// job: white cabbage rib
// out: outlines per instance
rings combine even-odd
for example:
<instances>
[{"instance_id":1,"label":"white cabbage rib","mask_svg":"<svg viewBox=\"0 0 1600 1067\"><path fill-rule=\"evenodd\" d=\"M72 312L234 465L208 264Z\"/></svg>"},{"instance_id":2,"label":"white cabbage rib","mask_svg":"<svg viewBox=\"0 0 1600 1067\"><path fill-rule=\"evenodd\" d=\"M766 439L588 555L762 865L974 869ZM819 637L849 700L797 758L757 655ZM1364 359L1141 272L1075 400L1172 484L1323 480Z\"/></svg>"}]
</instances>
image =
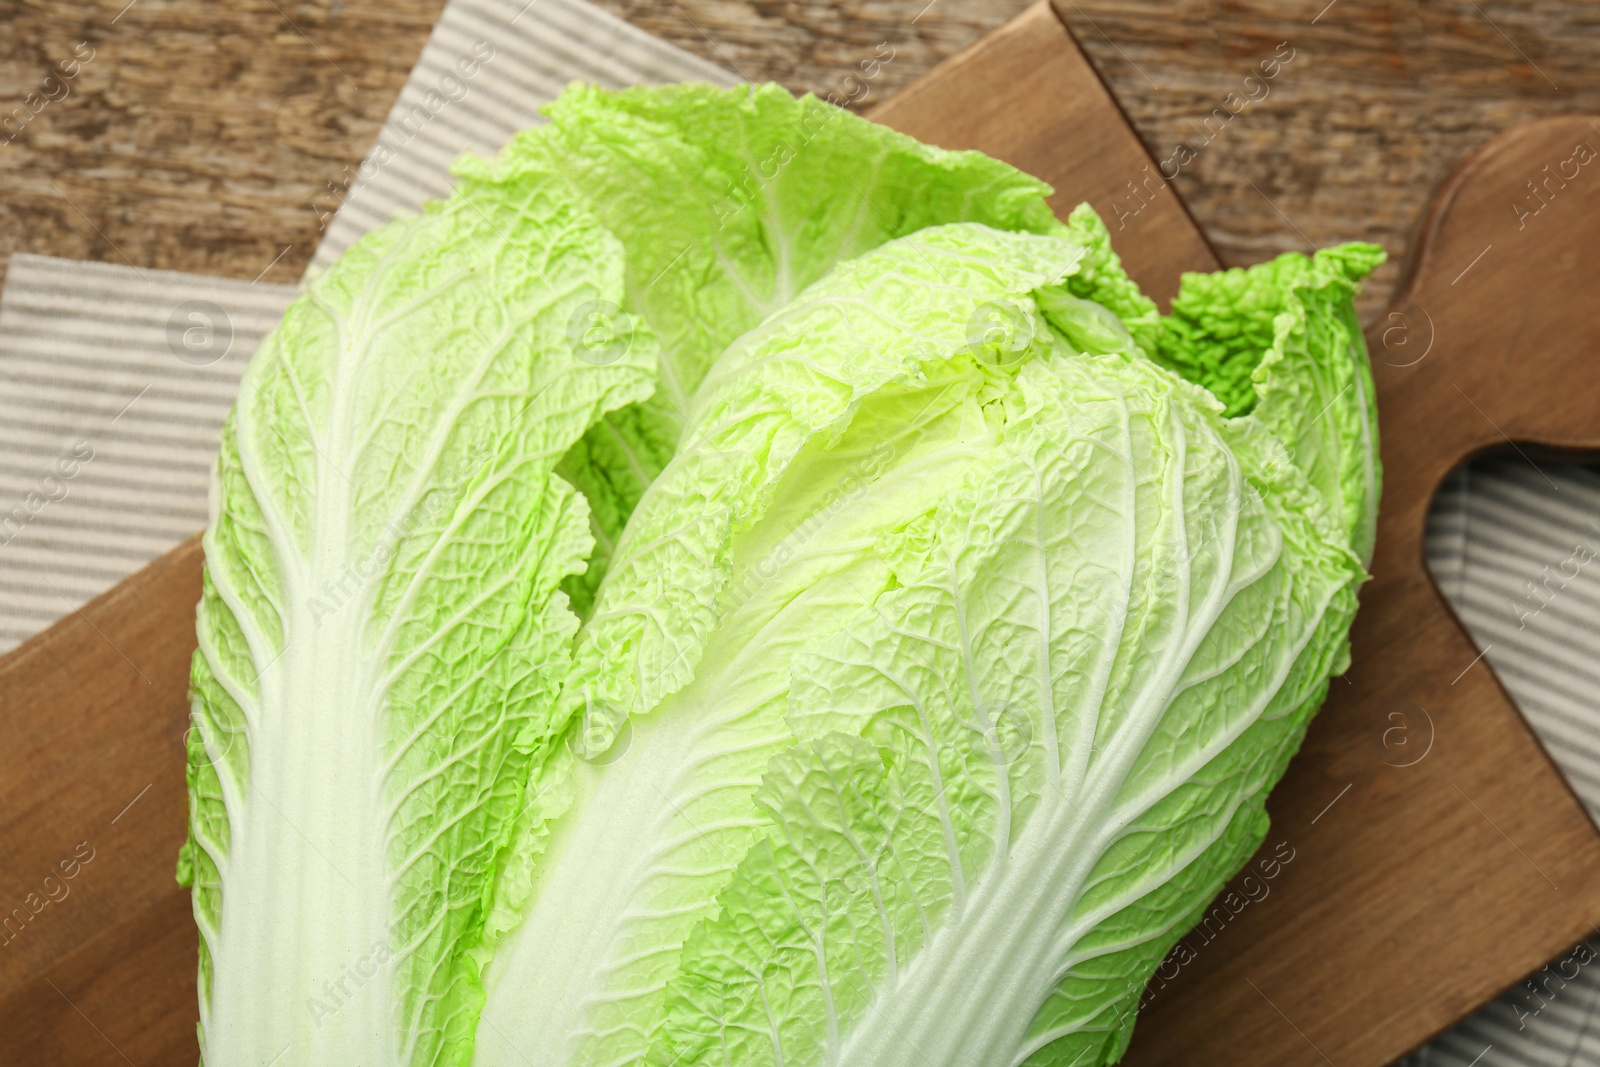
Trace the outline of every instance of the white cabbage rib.
<instances>
[{"instance_id":1,"label":"white cabbage rib","mask_svg":"<svg viewBox=\"0 0 1600 1067\"><path fill-rule=\"evenodd\" d=\"M876 538L925 514L953 478L992 455L996 405L1009 393L1013 368L1001 370L969 343L970 319L985 299L1016 298L1073 270L1083 250L1071 242L959 225L926 231L848 263L730 351L698 401L696 432L641 504L578 648L576 673L564 696L593 717L631 715L625 755L573 770L570 807L535 860L522 923L495 948L475 1063L621 1064L639 1061L663 1018L663 991L688 931L715 912L715 898L761 823L751 796L770 757L794 741L784 721L791 655L834 629L882 590L887 573ZM1052 337L1037 316L1006 354L1017 361L1054 351Z\"/></svg>"},{"instance_id":2,"label":"white cabbage rib","mask_svg":"<svg viewBox=\"0 0 1600 1067\"><path fill-rule=\"evenodd\" d=\"M871 408L862 416L872 431L801 459L778 493L774 518L742 536L730 569L749 578L734 585L739 606L724 617L690 684L629 724L629 731L595 763L576 762L573 804L541 856L523 936L511 936L496 955L487 978L490 1000L479 1036L478 1061L603 1064L634 1062L649 1035L647 1020L662 1011L662 991L674 968L677 947L697 922L714 914L714 895L762 824L751 797L770 758L794 741L784 719L791 655L821 632L838 627L882 588L888 572L874 551L875 534L922 511L941 480L981 459L990 433L971 399L908 432L881 436ZM820 489L842 475L851 481L845 505L806 510ZM938 390L897 397L897 406L939 404Z\"/></svg>"},{"instance_id":3,"label":"white cabbage rib","mask_svg":"<svg viewBox=\"0 0 1600 1067\"><path fill-rule=\"evenodd\" d=\"M1169 321L1127 279L1087 206L1057 224L1039 182L982 155L937 151L778 88L685 86L611 94L575 87L496 163L461 162L462 192L364 240L296 303L253 362L223 437L213 489L189 742L190 836L180 861L200 932L201 1051L220 1064L704 1064L1095 1064L1120 1056L1144 976L1264 833L1263 802L1342 659L1379 484L1369 375L1347 294L1382 254L1364 245L1188 281ZM1235 417L1145 357L1226 391Z\"/></svg>"},{"instance_id":4,"label":"white cabbage rib","mask_svg":"<svg viewBox=\"0 0 1600 1067\"><path fill-rule=\"evenodd\" d=\"M1241 468L1225 428L1150 368L1085 358L1025 367L1038 417L1013 427L993 467L948 500L894 565L899 582L820 653L797 658L788 717L806 743L777 758L759 797L773 828L750 851L721 900L721 915L692 934L668 994L670 1020L649 1057L652 1064L823 1064L868 1067L1109 1062L1125 1043L1144 975L1265 832L1261 803L1321 695L1360 571L1339 544L1262 492L1263 475Z\"/></svg>"},{"instance_id":5,"label":"white cabbage rib","mask_svg":"<svg viewBox=\"0 0 1600 1067\"><path fill-rule=\"evenodd\" d=\"M190 840L180 873L191 880L201 937L201 1054L212 1065L430 1064L470 1035L481 995L468 953L477 940L481 902L511 830L532 754L540 747L577 624L556 588L581 566L588 539L584 500L551 473L556 461L601 414L648 393L655 342L642 332L625 359L592 367L555 342L583 302L621 296L616 242L550 192L551 180L528 175L519 183L474 190L417 219L388 226L362 242L293 306L253 361L223 438L205 543L207 566L194 673Z\"/></svg>"},{"instance_id":6,"label":"white cabbage rib","mask_svg":"<svg viewBox=\"0 0 1600 1067\"><path fill-rule=\"evenodd\" d=\"M1146 361L1097 304L1069 295L1084 257L1075 243L952 225L898 241L843 266L724 355L696 398L696 433L641 503L579 646L565 704L581 700L625 754L542 781L526 885L501 887L522 922L497 945L476 1064L877 1065L1112 1062L1126 1044L1144 976L1265 833L1264 801L1340 661L1361 571L1338 517L1279 439L1298 440L1294 420L1223 419L1212 396ZM961 445L968 458L897 492L894 468L784 572L746 585L784 528L816 506L815 483L903 423L893 406L916 391L966 382L988 432ZM1316 369L1286 363L1273 381L1299 387Z\"/></svg>"}]
</instances>

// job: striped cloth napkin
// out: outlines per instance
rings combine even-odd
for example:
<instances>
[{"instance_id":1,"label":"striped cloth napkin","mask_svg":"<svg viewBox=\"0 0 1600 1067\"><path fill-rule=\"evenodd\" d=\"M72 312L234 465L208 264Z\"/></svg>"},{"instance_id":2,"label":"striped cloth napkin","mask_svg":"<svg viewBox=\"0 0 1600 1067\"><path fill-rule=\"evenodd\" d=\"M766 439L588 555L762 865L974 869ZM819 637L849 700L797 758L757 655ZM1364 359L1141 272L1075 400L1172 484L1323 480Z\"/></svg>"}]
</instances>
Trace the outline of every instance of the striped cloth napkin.
<instances>
[{"instance_id":1,"label":"striped cloth napkin","mask_svg":"<svg viewBox=\"0 0 1600 1067\"><path fill-rule=\"evenodd\" d=\"M1429 567L1444 594L1593 819L1600 823L1600 575L1600 471L1579 465L1534 465L1525 459L1478 461L1455 472L1440 489L1430 511L1426 545ZM1401 1062L1406 1067L1593 1067L1600 1064L1600 941L1599 932Z\"/></svg>"},{"instance_id":2,"label":"striped cloth napkin","mask_svg":"<svg viewBox=\"0 0 1600 1067\"><path fill-rule=\"evenodd\" d=\"M248 358L297 292L297 288L19 254L12 256L0 304L0 653L10 649L169 550L205 524L210 465L221 424ZM1479 463L1454 475L1435 501L1428 538L1429 562L1445 593L1592 814L1600 812L1600 582L1591 563L1600 541L1600 474L1577 467L1539 468L1520 462ZM515 131L541 121L536 110L575 78L611 87L693 80L731 85L735 76L578 0L450 0L366 161L326 203L327 229L307 275L321 271L367 230L449 191L448 163L465 150L492 155ZM1404 1061L1413 1067L1600 1064L1600 973L1595 950L1582 946Z\"/></svg>"},{"instance_id":3,"label":"striped cloth napkin","mask_svg":"<svg viewBox=\"0 0 1600 1067\"><path fill-rule=\"evenodd\" d=\"M0 301L0 654L151 562L205 525L210 468L221 425L248 358L298 291L291 287L18 254L12 256ZM466 150L492 156L518 131L543 121L537 110L576 78L614 88L693 80L732 85L735 76L579 0L451 0L363 164L322 203L327 228L307 275L321 271L370 228L450 192L449 163Z\"/></svg>"}]
</instances>

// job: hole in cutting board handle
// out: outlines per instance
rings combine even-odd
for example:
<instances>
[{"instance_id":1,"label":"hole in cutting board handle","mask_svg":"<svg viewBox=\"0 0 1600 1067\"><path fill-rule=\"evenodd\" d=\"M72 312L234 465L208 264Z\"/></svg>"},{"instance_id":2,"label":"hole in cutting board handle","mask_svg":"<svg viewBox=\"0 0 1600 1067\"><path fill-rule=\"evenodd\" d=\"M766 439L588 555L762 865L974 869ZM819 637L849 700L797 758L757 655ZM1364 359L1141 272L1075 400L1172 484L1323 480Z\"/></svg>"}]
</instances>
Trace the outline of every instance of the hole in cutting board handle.
<instances>
[{"instance_id":1,"label":"hole in cutting board handle","mask_svg":"<svg viewBox=\"0 0 1600 1067\"><path fill-rule=\"evenodd\" d=\"M1424 546L1427 570L1459 621L1470 634L1551 759L1590 814L1600 824L1600 658L1600 455L1522 446L1494 448L1455 468L1438 488L1429 508ZM1600 938L1579 943L1504 992L1496 1000L1398 1062L1397 1067L1430 1067L1441 1062L1461 1067L1490 1044L1511 1059L1534 1061L1546 1049L1556 1049L1578 1061L1593 1040L1600 994ZM1397 751L1418 738L1405 736L1409 723L1394 736Z\"/></svg>"},{"instance_id":2,"label":"hole in cutting board handle","mask_svg":"<svg viewBox=\"0 0 1600 1067\"><path fill-rule=\"evenodd\" d=\"M1522 445L1492 449L1455 468L1436 491L1428 512L1424 545L1426 568L1445 600L1590 815L1600 824L1600 643L1600 454L1571 452Z\"/></svg>"}]
</instances>

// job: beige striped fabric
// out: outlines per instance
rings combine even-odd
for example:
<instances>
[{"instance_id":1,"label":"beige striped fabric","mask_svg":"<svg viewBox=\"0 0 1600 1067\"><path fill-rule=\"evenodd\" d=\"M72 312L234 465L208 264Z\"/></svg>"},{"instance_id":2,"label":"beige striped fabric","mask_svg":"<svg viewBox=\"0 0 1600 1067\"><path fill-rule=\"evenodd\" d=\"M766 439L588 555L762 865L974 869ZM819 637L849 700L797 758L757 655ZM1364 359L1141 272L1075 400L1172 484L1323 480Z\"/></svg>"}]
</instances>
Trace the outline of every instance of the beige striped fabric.
<instances>
[{"instance_id":1,"label":"beige striped fabric","mask_svg":"<svg viewBox=\"0 0 1600 1067\"><path fill-rule=\"evenodd\" d=\"M295 288L18 254L11 256L0 312L0 652L10 648L165 552L205 525L208 479L220 427L246 361L295 294Z\"/></svg>"},{"instance_id":2,"label":"beige striped fabric","mask_svg":"<svg viewBox=\"0 0 1600 1067\"><path fill-rule=\"evenodd\" d=\"M1436 500L1430 519L1429 558L1437 573L1452 572L1444 590L1502 680L1591 814L1600 821L1600 558L1600 472L1581 466L1534 467L1522 459L1479 463L1458 472Z\"/></svg>"},{"instance_id":3,"label":"beige striped fabric","mask_svg":"<svg viewBox=\"0 0 1600 1067\"><path fill-rule=\"evenodd\" d=\"M1439 491L1430 513L1427 546L1430 569L1484 655L1590 813L1600 822L1600 557L1600 471L1575 465L1538 465L1515 459L1478 462L1456 472ZM1407 1067L1595 1067L1600 1059L1600 937L1596 937L1554 961L1490 1005L1403 1061Z\"/></svg>"},{"instance_id":4,"label":"beige striped fabric","mask_svg":"<svg viewBox=\"0 0 1600 1067\"><path fill-rule=\"evenodd\" d=\"M292 288L15 254L0 299L0 652L42 629L204 526L211 454L244 363L295 293ZM1454 475L1433 506L1428 539L1429 562L1444 591L1590 811L1600 818L1600 569L1581 549L1600 549L1600 475L1591 470L1496 461L1476 464ZM368 229L449 191L448 163L464 150L491 154L573 78L611 86L691 80L731 83L733 76L577 0L451 0L366 163L318 200L328 228L310 270L322 270ZM1600 1066L1600 940L1582 946L1406 1060L1408 1067Z\"/></svg>"},{"instance_id":5,"label":"beige striped fabric","mask_svg":"<svg viewBox=\"0 0 1600 1067\"><path fill-rule=\"evenodd\" d=\"M493 156L517 131L543 122L537 108L554 97L575 79L611 88L688 81L730 85L739 79L732 73L712 65L579 0L451 0L365 162L348 177L348 190L330 189L318 204L324 211L342 199L343 207L329 225L310 270L322 271L364 233L401 213L415 213L426 200L445 196L450 190L449 164L465 150Z\"/></svg>"},{"instance_id":6,"label":"beige striped fabric","mask_svg":"<svg viewBox=\"0 0 1600 1067\"><path fill-rule=\"evenodd\" d=\"M285 287L18 254L12 257L0 301L0 654L145 565L204 526L211 460L222 419L236 391L241 368L295 293ZM315 202L328 224L310 271L322 269L370 228L450 191L449 164L464 151L493 154L518 130L539 122L538 108L576 79L612 87L696 80L731 85L736 77L578 0L450 0L365 163Z\"/></svg>"}]
</instances>

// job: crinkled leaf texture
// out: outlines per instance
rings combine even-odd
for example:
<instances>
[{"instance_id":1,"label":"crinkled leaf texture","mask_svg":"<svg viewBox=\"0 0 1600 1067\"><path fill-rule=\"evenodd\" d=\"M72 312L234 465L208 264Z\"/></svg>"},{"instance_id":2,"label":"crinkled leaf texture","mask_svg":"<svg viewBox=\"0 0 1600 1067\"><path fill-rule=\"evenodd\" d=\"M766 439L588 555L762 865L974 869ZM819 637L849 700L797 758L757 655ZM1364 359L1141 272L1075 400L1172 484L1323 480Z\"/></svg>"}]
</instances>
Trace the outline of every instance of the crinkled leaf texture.
<instances>
[{"instance_id":1,"label":"crinkled leaf texture","mask_svg":"<svg viewBox=\"0 0 1600 1067\"><path fill-rule=\"evenodd\" d=\"M1264 265L1209 274L1187 274L1152 350L1159 361L1209 389L1225 403L1228 415L1253 415L1255 421L1270 429L1286 448L1286 460L1297 464L1343 520L1353 548L1363 561L1371 561L1380 481L1374 385L1352 299L1357 283L1385 259L1383 251L1372 244L1352 243L1312 254L1287 253Z\"/></svg>"},{"instance_id":2,"label":"crinkled leaf texture","mask_svg":"<svg viewBox=\"0 0 1600 1067\"><path fill-rule=\"evenodd\" d=\"M508 933L494 949L476 1064L589 1065L639 1063L664 1016L664 987L675 970L677 949L697 921L715 915L716 897L762 822L753 795L769 759L794 741L785 720L791 656L839 628L887 587L890 572L876 545L881 534L915 520L967 471L988 461L1017 368L1056 343L1028 293L1073 274L1086 252L1070 240L957 224L920 231L842 264L733 346L701 387L686 442L634 512L595 610L579 637L564 698L574 716L572 776L544 786L542 819L566 812L527 838L537 855L509 865L491 934L503 917ZM981 312L997 304L1015 311L989 330Z\"/></svg>"},{"instance_id":3,"label":"crinkled leaf texture","mask_svg":"<svg viewBox=\"0 0 1600 1067\"><path fill-rule=\"evenodd\" d=\"M567 324L587 302L623 299L622 248L598 222L570 205L558 178L529 169L510 182L474 183L418 217L376 230L309 287L253 359L224 432L213 485L188 754L191 822L179 877L191 884L201 939L201 1052L212 1066L448 1063L470 1043L482 994L473 947L534 759L555 729L550 713L578 624L558 586L581 568L591 543L584 499L552 472L557 461L601 414L641 399L652 391L656 341L640 327L623 357L600 367L575 357Z\"/></svg>"},{"instance_id":4,"label":"crinkled leaf texture","mask_svg":"<svg viewBox=\"0 0 1600 1067\"><path fill-rule=\"evenodd\" d=\"M579 200L621 241L625 251L626 298L609 313L641 316L662 341L658 389L647 401L611 414L590 431L561 470L591 500L597 547L585 576L567 584L578 606L586 612L625 522L643 491L674 453L698 385L714 360L733 341L789 302L836 263L927 226L971 220L1000 229L1041 232L1058 226L1043 199L1051 192L1046 184L986 155L933 148L811 96L798 99L776 84L722 89L694 84L611 92L576 84L545 109L550 123L521 134L493 165L464 160L457 172L514 175L527 166L559 172Z\"/></svg>"},{"instance_id":5,"label":"crinkled leaf texture","mask_svg":"<svg viewBox=\"0 0 1600 1067\"><path fill-rule=\"evenodd\" d=\"M563 701L573 720L571 767L541 780L534 819L500 889L491 933L500 929L475 1063L725 1065L1110 1062L1121 1055L1147 975L1266 832L1263 804L1345 657L1361 567L1342 520L1343 485L1317 486L1309 475L1372 447L1371 436L1323 432L1329 408L1227 417L1219 400L1147 359L1166 325L1122 273L1100 221L1084 208L1045 238L964 225L929 229L842 264L724 353L701 385L683 448L640 502L577 650ZM1365 362L1362 349L1310 344L1263 361L1262 396L1288 395L1315 373L1310 360ZM1332 304L1304 312L1320 339Z\"/></svg>"},{"instance_id":6,"label":"crinkled leaf texture","mask_svg":"<svg viewBox=\"0 0 1600 1067\"><path fill-rule=\"evenodd\" d=\"M720 897L721 912L689 937L650 1060L660 1064L996 1065L1113 1063L1127 1044L1140 991L1152 968L1265 834L1264 802L1342 660L1362 567L1299 468L1263 464L1282 449L1258 425L1221 419L1214 401L1139 358L1085 355L1031 363L1020 373L1021 416L1006 421L994 458L922 520L883 542L896 582L819 650L795 657L787 719L804 742L775 759L756 797L769 823Z\"/></svg>"},{"instance_id":7,"label":"crinkled leaf texture","mask_svg":"<svg viewBox=\"0 0 1600 1067\"><path fill-rule=\"evenodd\" d=\"M575 87L497 162L463 161L455 197L365 238L294 305L249 368L215 468L189 745L190 833L180 863L201 933L201 1048L211 1064L707 1064L1102 1063L1121 1054L1145 976L1265 832L1262 805L1346 651L1379 485L1370 381L1348 294L1378 255L1363 245L1188 282L1168 320L1128 280L1092 210L1053 220L1043 184L985 156L938 151L776 87L680 87L613 94Z\"/></svg>"}]
</instances>

